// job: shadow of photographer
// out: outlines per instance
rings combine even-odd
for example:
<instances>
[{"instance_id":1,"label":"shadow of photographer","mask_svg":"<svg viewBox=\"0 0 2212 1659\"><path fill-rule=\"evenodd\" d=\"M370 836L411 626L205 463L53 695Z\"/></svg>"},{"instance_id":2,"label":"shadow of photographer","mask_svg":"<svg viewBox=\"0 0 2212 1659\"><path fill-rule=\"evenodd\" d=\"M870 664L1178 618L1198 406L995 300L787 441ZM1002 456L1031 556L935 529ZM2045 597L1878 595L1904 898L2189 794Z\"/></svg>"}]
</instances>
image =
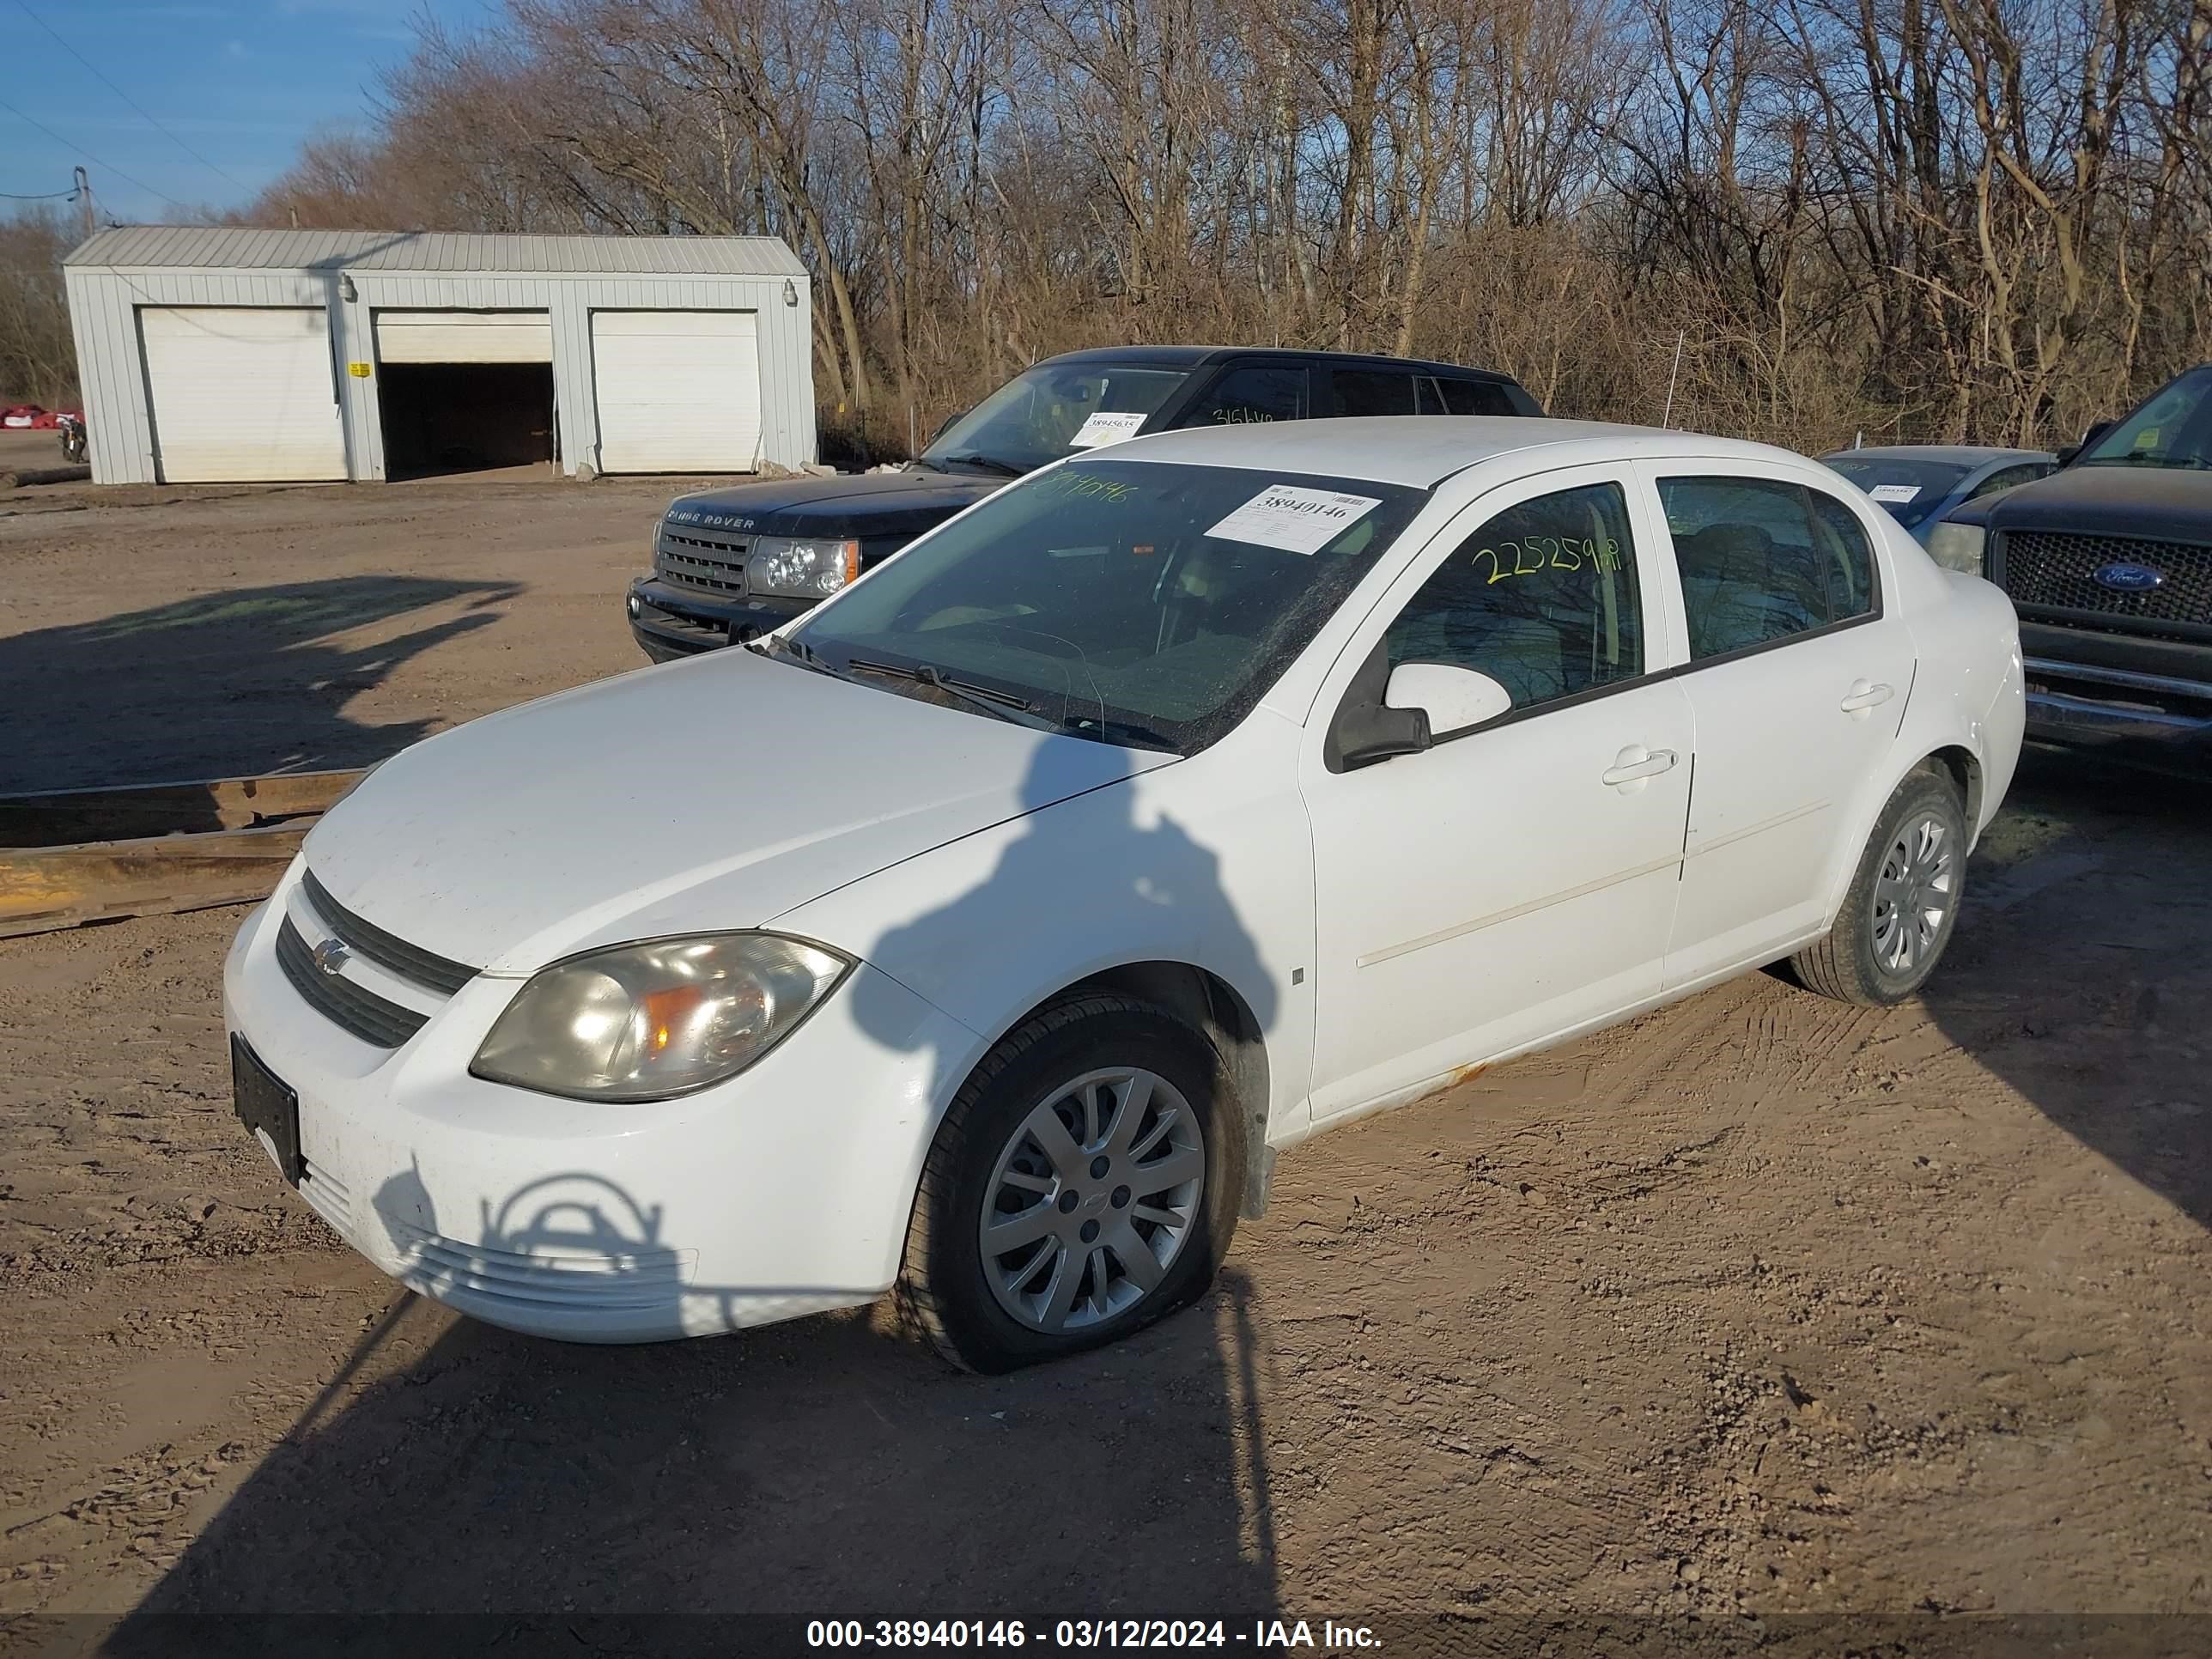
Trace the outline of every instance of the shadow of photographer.
<instances>
[{"instance_id":1,"label":"shadow of photographer","mask_svg":"<svg viewBox=\"0 0 2212 1659\"><path fill-rule=\"evenodd\" d=\"M514 582L390 576L354 576L216 592L78 624L0 638L0 706L10 710L10 744L0 755L0 793L359 767L380 760L424 735L434 722L417 719L372 726L349 715L348 705L416 656L491 623L523 588ZM341 637L434 608L459 605L459 615L367 640Z\"/></svg>"}]
</instances>

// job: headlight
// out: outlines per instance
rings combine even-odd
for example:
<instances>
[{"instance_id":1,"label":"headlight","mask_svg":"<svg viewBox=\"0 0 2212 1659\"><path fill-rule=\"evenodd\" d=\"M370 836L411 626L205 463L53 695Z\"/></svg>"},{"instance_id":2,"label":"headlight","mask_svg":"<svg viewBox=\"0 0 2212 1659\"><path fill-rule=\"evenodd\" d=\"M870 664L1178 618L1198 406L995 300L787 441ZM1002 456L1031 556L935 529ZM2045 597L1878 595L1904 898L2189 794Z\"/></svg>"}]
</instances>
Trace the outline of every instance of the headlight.
<instances>
[{"instance_id":1,"label":"headlight","mask_svg":"<svg viewBox=\"0 0 2212 1659\"><path fill-rule=\"evenodd\" d=\"M599 951L545 968L530 980L495 1023L471 1065L473 1075L550 1094L616 1103L653 1101L696 1091L732 1076L771 1048L834 988L851 966L848 960L815 945L770 933L735 933L647 942Z\"/></svg>"},{"instance_id":2,"label":"headlight","mask_svg":"<svg viewBox=\"0 0 2212 1659\"><path fill-rule=\"evenodd\" d=\"M748 583L751 592L818 599L834 594L858 577L860 550L858 541L800 540L778 538L756 540L747 561Z\"/></svg>"},{"instance_id":3,"label":"headlight","mask_svg":"<svg viewBox=\"0 0 2212 1659\"><path fill-rule=\"evenodd\" d=\"M1984 573L1986 532L1982 526L1945 520L1938 523L1931 531L1926 545L1930 557L1941 567L1978 576Z\"/></svg>"}]
</instances>

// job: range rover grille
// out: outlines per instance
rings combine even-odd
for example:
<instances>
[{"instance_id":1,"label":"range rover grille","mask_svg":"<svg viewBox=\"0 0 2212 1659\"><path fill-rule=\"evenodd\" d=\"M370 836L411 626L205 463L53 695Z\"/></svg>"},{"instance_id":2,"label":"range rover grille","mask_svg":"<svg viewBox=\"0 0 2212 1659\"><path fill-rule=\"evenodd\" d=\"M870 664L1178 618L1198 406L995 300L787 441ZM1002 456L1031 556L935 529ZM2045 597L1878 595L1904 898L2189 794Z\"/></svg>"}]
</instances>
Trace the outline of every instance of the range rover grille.
<instances>
[{"instance_id":1,"label":"range rover grille","mask_svg":"<svg viewBox=\"0 0 2212 1659\"><path fill-rule=\"evenodd\" d=\"M1995 565L2002 586L2018 605L2094 612L2154 624L2212 625L2212 546L2120 537L2032 531L2004 532L2000 538ZM2139 566L2156 573L2162 579L2154 586L2130 592L2100 582L2095 573L2115 565Z\"/></svg>"},{"instance_id":2,"label":"range rover grille","mask_svg":"<svg viewBox=\"0 0 2212 1659\"><path fill-rule=\"evenodd\" d=\"M698 528L675 530L664 526L656 540L655 571L665 581L723 596L741 595L746 592L744 562L752 545L751 537L732 537Z\"/></svg>"}]
</instances>

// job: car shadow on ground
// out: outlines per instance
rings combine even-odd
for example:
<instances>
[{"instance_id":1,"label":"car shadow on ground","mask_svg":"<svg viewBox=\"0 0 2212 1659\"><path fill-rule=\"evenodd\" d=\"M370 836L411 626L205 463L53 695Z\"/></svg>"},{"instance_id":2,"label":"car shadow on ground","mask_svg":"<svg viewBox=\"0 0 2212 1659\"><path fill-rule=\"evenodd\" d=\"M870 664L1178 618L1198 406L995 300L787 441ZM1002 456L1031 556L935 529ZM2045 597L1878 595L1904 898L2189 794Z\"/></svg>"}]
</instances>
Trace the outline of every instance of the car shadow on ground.
<instances>
[{"instance_id":1,"label":"car shadow on ground","mask_svg":"<svg viewBox=\"0 0 2212 1659\"><path fill-rule=\"evenodd\" d=\"M2030 749L2000 818L1990 828L1972 862L1959 936L1923 996L1941 1032L2081 1143L2208 1228L2212 1228L2212 1101L2202 1084L2212 1036L2212 784L2102 766L2079 756Z\"/></svg>"},{"instance_id":2,"label":"car shadow on ground","mask_svg":"<svg viewBox=\"0 0 2212 1659\"><path fill-rule=\"evenodd\" d=\"M0 706L9 710L10 742L0 754L0 793L357 767L379 760L422 737L433 722L422 719L371 726L348 716L348 705L412 657L492 623L522 588L516 583L389 576L355 576L212 593L100 620L0 639ZM435 607L450 613L432 623L415 616Z\"/></svg>"},{"instance_id":3,"label":"car shadow on ground","mask_svg":"<svg viewBox=\"0 0 2212 1659\"><path fill-rule=\"evenodd\" d=\"M470 1650L535 1651L550 1618L564 1643L615 1651L664 1651L684 1632L640 1626L650 1615L781 1615L787 1619L1249 1619L1273 1612L1275 1550L1250 1291L1232 1267L1190 1307L1103 1349L996 1378L961 1374L891 1328L884 1305L741 1331L707 1341L593 1349L515 1335L450 1316L404 1291L287 1435L106 1644L128 1656L217 1644L227 1652L419 1650L434 1632L418 1616L467 1613L483 1620L448 1633ZM696 1329L703 1306L792 1287L696 1282L664 1196L577 1166L511 1192L456 1197L449 1177L441 1205L412 1166L385 1176L360 1224L384 1228L411 1285L430 1291L681 1310ZM1140 823L1129 780L1100 787L1097 750L1057 736L1041 739L1022 785L1018 830L984 874L927 914L902 920L865 957L884 949L957 963L1004 949L1006 921L1065 888L1071 840L1088 856L1091 897L1115 905L1164 908L1245 968L1247 995L1264 1020L1275 1006L1210 849L1162 813ZM886 1069L886 1119L901 1109L887 1080L909 1073L942 1102L957 1079L910 1017L860 1004L855 1018L906 1060ZM687 1628L744 1650L744 1628L694 1621ZM1079 815L1080 830L1049 833L1055 813Z\"/></svg>"}]
</instances>

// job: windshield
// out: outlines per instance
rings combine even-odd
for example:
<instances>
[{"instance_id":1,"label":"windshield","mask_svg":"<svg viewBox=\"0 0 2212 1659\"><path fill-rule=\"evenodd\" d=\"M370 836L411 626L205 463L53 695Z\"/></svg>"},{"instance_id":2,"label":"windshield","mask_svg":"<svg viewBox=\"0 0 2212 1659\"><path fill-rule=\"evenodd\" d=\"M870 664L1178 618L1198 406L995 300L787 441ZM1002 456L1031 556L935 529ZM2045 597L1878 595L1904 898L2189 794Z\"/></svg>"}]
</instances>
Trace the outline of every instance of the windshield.
<instances>
[{"instance_id":1,"label":"windshield","mask_svg":"<svg viewBox=\"0 0 2212 1659\"><path fill-rule=\"evenodd\" d=\"M2158 392L2102 439L2076 463L2081 465L2133 465L2203 469L2212 467L2212 366L2187 372Z\"/></svg>"},{"instance_id":2,"label":"windshield","mask_svg":"<svg viewBox=\"0 0 2212 1659\"><path fill-rule=\"evenodd\" d=\"M941 678L969 693L958 705L989 717L973 693L1018 700L1010 716L1104 740L1194 753L1242 720L1427 499L1428 491L1355 479L1096 459L1071 464L1006 489L903 552L803 621L789 639L821 666L900 690Z\"/></svg>"},{"instance_id":3,"label":"windshield","mask_svg":"<svg viewBox=\"0 0 2212 1659\"><path fill-rule=\"evenodd\" d=\"M1081 449L1095 447L1136 435L1137 428L1188 378L1185 370L1115 365L1046 365L1032 368L1004 385L932 441L921 459L933 466L962 465L1013 474L1029 472Z\"/></svg>"},{"instance_id":4,"label":"windshield","mask_svg":"<svg viewBox=\"0 0 2212 1659\"><path fill-rule=\"evenodd\" d=\"M1906 529L1914 528L1925 520L1959 485L1970 469L1960 464L1875 456L1856 452L1845 452L1825 458L1825 464L1863 489Z\"/></svg>"}]
</instances>

